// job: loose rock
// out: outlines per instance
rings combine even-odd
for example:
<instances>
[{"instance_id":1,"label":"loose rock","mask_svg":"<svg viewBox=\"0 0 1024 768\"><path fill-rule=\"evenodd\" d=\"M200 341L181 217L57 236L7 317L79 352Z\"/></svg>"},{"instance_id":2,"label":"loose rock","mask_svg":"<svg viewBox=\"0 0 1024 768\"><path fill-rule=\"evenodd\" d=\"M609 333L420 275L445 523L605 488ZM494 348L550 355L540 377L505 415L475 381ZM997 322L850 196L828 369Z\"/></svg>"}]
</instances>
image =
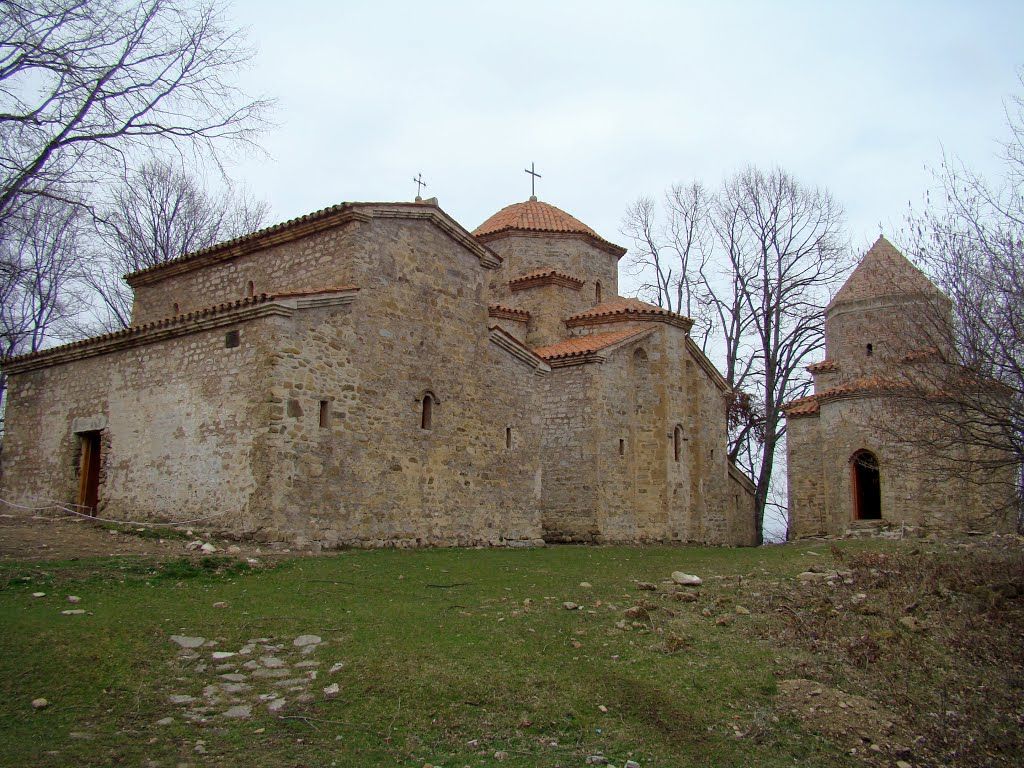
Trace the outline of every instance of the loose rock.
<instances>
[{"instance_id":1,"label":"loose rock","mask_svg":"<svg viewBox=\"0 0 1024 768\"><path fill-rule=\"evenodd\" d=\"M339 695L340 691L340 686L336 683L324 687L323 691L326 698L334 698Z\"/></svg>"},{"instance_id":2,"label":"loose rock","mask_svg":"<svg viewBox=\"0 0 1024 768\"><path fill-rule=\"evenodd\" d=\"M251 715L251 707L248 705L237 705L230 708L223 713L226 718L241 719L249 718Z\"/></svg>"},{"instance_id":3,"label":"loose rock","mask_svg":"<svg viewBox=\"0 0 1024 768\"><path fill-rule=\"evenodd\" d=\"M61 611L62 615L82 615L87 612L83 609L71 609L67 610Z\"/></svg>"},{"instance_id":4,"label":"loose rock","mask_svg":"<svg viewBox=\"0 0 1024 768\"><path fill-rule=\"evenodd\" d=\"M677 584L685 586L698 586L702 584L702 579L695 575L685 573L680 571L676 571L671 574L672 580Z\"/></svg>"},{"instance_id":5,"label":"loose rock","mask_svg":"<svg viewBox=\"0 0 1024 768\"><path fill-rule=\"evenodd\" d=\"M67 602L74 604L80 603L82 599L78 596L74 595L68 595L67 598Z\"/></svg>"},{"instance_id":6,"label":"loose rock","mask_svg":"<svg viewBox=\"0 0 1024 768\"><path fill-rule=\"evenodd\" d=\"M41 698L36 698L31 701L31 705L34 709L39 710L43 709L49 706L48 700L40 697Z\"/></svg>"},{"instance_id":7,"label":"loose rock","mask_svg":"<svg viewBox=\"0 0 1024 768\"><path fill-rule=\"evenodd\" d=\"M636 585L637 589L644 591L657 591L657 585L649 582L638 582Z\"/></svg>"},{"instance_id":8,"label":"loose rock","mask_svg":"<svg viewBox=\"0 0 1024 768\"><path fill-rule=\"evenodd\" d=\"M297 647L303 647L320 644L323 639L319 636L311 634L304 634L295 638L293 645Z\"/></svg>"},{"instance_id":9,"label":"loose rock","mask_svg":"<svg viewBox=\"0 0 1024 768\"><path fill-rule=\"evenodd\" d=\"M171 635L170 640L183 648L192 649L202 646L205 642L205 638L199 637L193 637L177 635Z\"/></svg>"},{"instance_id":10,"label":"loose rock","mask_svg":"<svg viewBox=\"0 0 1024 768\"><path fill-rule=\"evenodd\" d=\"M571 610L569 611L577 610L581 607L574 602L570 601L564 601L562 607L566 610Z\"/></svg>"}]
</instances>

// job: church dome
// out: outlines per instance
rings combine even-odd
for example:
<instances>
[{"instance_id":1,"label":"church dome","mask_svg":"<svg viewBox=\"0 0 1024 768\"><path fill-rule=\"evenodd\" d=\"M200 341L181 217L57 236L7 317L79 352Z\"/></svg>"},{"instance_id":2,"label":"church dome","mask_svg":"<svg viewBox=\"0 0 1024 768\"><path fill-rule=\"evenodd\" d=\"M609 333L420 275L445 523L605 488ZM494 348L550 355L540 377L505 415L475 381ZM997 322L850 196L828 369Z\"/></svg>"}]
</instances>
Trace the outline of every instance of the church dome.
<instances>
[{"instance_id":1,"label":"church dome","mask_svg":"<svg viewBox=\"0 0 1024 768\"><path fill-rule=\"evenodd\" d=\"M934 284L884 237L880 236L829 304L829 308L842 304L887 297L923 295L942 299L944 303L949 301Z\"/></svg>"},{"instance_id":2,"label":"church dome","mask_svg":"<svg viewBox=\"0 0 1024 768\"><path fill-rule=\"evenodd\" d=\"M553 205L531 198L530 200L510 205L498 211L473 231L473 235L485 242L505 234L525 233L548 233L556 235L581 235L601 249L620 256L626 253L624 249L602 238L592 229L571 215Z\"/></svg>"}]
</instances>

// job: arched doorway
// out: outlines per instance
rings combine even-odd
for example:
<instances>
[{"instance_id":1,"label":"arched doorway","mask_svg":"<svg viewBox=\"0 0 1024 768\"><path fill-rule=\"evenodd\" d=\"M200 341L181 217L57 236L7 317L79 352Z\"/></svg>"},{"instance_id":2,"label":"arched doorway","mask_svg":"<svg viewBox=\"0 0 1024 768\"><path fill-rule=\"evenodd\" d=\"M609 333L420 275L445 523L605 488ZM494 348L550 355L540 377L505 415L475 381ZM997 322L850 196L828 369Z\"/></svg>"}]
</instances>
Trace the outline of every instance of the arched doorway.
<instances>
[{"instance_id":1,"label":"arched doorway","mask_svg":"<svg viewBox=\"0 0 1024 768\"><path fill-rule=\"evenodd\" d=\"M881 503L879 463L877 457L868 450L859 450L851 457L851 477L853 488L854 520L876 520L881 519Z\"/></svg>"}]
</instances>

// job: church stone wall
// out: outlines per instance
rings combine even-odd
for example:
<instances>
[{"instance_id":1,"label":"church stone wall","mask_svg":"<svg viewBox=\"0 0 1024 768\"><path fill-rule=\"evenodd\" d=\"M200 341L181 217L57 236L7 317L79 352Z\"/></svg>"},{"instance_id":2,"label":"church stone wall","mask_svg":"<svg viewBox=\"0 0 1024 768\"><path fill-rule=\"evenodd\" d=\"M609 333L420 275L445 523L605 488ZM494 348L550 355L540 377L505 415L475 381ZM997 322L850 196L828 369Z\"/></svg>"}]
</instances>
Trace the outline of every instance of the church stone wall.
<instances>
[{"instance_id":1,"label":"church stone wall","mask_svg":"<svg viewBox=\"0 0 1024 768\"><path fill-rule=\"evenodd\" d=\"M309 309L296 321L290 337L281 339L274 360L272 425L262 450L269 473L264 489L266 507L277 512L265 535L273 539L289 533L326 545L392 545L481 544L539 540L541 464L536 450L541 424L535 369L489 342L483 288L486 275L473 255L442 237L431 243L431 259L413 258L402 238L425 239L415 226L387 222L393 238L373 256L381 279L366 278L349 314ZM420 427L424 394L436 396L430 430ZM327 402L327 425L321 426L321 401Z\"/></svg>"},{"instance_id":2,"label":"church stone wall","mask_svg":"<svg viewBox=\"0 0 1024 768\"><path fill-rule=\"evenodd\" d=\"M202 517L206 526L236 530L247 526L250 499L257 484L251 469L254 427L265 420L266 339L271 337L276 318L262 318L243 324L216 328L164 341L11 375L1 497L23 504L51 501L74 503L77 499L81 441L74 428L102 428L99 516L118 519L188 520ZM240 331L239 347L225 348L225 332L231 328Z\"/></svg>"}]
</instances>

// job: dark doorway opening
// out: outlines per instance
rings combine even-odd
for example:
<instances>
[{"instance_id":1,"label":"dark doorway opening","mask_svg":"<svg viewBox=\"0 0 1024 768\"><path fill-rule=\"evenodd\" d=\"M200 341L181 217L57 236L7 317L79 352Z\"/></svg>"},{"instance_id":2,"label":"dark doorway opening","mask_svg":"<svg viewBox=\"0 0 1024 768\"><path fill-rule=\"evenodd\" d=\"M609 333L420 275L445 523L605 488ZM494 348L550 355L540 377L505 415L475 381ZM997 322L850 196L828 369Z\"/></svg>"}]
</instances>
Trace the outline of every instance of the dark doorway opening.
<instances>
[{"instance_id":1,"label":"dark doorway opening","mask_svg":"<svg viewBox=\"0 0 1024 768\"><path fill-rule=\"evenodd\" d=\"M855 453L851 461L851 465L854 501L854 519L861 520L881 520L881 503L879 466L878 459L869 451L863 450Z\"/></svg>"},{"instance_id":2,"label":"dark doorway opening","mask_svg":"<svg viewBox=\"0 0 1024 768\"><path fill-rule=\"evenodd\" d=\"M78 434L81 441L81 456L79 480L78 505L89 514L95 515L99 499L99 489L101 454L101 431L90 431Z\"/></svg>"}]
</instances>

